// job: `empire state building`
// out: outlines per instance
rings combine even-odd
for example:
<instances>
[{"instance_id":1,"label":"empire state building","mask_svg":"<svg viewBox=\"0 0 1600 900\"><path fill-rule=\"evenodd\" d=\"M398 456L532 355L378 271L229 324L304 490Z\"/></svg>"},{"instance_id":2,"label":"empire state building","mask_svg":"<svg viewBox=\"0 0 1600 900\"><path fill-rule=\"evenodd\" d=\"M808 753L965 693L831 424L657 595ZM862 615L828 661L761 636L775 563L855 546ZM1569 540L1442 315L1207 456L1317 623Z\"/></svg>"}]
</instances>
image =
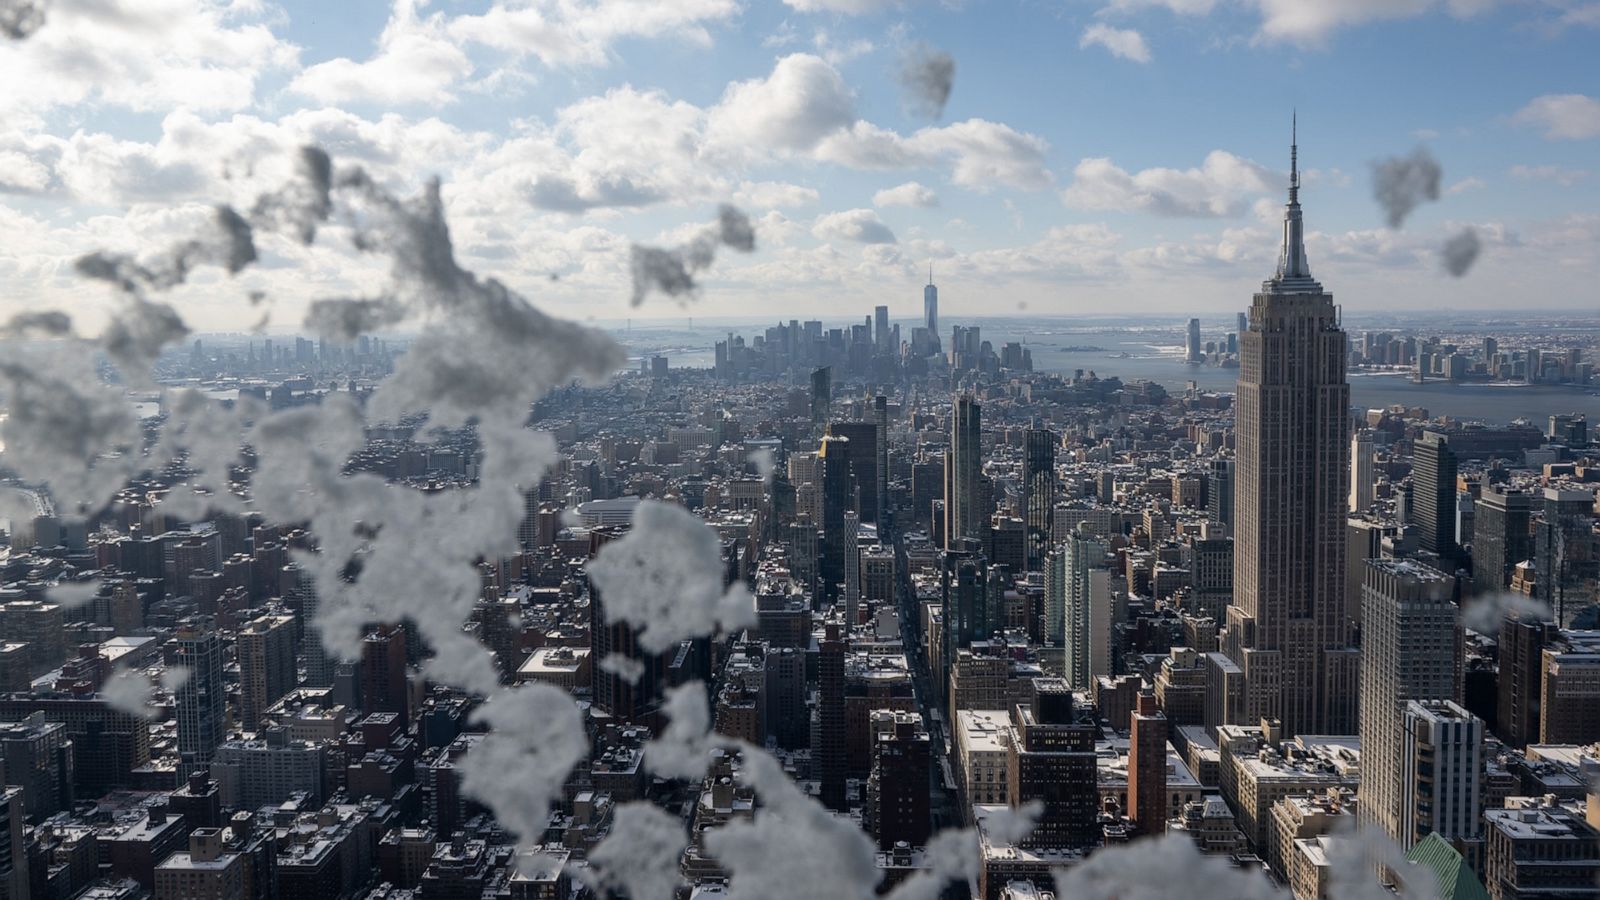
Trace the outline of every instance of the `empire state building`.
<instances>
[{"instance_id":1,"label":"empire state building","mask_svg":"<svg viewBox=\"0 0 1600 900\"><path fill-rule=\"evenodd\" d=\"M1247 330L1240 335L1240 363L1236 410L1237 450L1233 604L1227 609L1225 649L1242 683L1241 706L1230 710L1226 719L1243 724L1279 719L1285 736L1310 733L1341 734L1354 732L1358 661L1345 612L1345 520L1349 481L1349 388L1346 375L1347 342L1333 298L1311 274L1305 250L1297 164L1297 146L1291 142L1291 171L1277 271L1253 297Z\"/></svg>"}]
</instances>

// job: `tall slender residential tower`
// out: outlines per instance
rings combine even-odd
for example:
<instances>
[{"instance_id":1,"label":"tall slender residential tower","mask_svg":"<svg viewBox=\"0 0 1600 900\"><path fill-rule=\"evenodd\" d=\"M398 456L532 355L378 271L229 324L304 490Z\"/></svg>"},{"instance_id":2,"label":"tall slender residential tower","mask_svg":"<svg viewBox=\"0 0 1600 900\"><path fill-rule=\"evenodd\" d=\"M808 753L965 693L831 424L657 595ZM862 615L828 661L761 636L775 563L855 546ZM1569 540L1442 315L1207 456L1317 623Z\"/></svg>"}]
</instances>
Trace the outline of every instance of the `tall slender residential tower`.
<instances>
[{"instance_id":1,"label":"tall slender residential tower","mask_svg":"<svg viewBox=\"0 0 1600 900\"><path fill-rule=\"evenodd\" d=\"M932 278L932 269L930 263L929 274L929 281L924 290L924 302L925 324L928 331L936 340L939 333L938 324L938 292Z\"/></svg>"},{"instance_id":2,"label":"tall slender residential tower","mask_svg":"<svg viewBox=\"0 0 1600 900\"><path fill-rule=\"evenodd\" d=\"M1126 589L1123 579L1113 573L1107 546L1081 524L1078 529L1068 535L1062 547L1063 615L1064 674L1068 684L1074 689L1088 690L1098 676L1112 674L1112 624L1117 618L1118 595Z\"/></svg>"},{"instance_id":3,"label":"tall slender residential tower","mask_svg":"<svg viewBox=\"0 0 1600 900\"><path fill-rule=\"evenodd\" d=\"M1022 511L1027 533L1028 544L1026 558L1028 571L1041 571L1051 535L1053 513L1057 492L1057 480L1055 468L1057 439L1055 433L1045 429L1031 428L1025 430L1022 481Z\"/></svg>"},{"instance_id":4,"label":"tall slender residential tower","mask_svg":"<svg viewBox=\"0 0 1600 900\"><path fill-rule=\"evenodd\" d=\"M821 568L825 595L829 600L836 599L845 576L846 542L855 540L855 533L846 529L845 513L857 508L851 465L849 439L841 435L829 434L822 439L819 455L822 466L822 521L823 541Z\"/></svg>"},{"instance_id":5,"label":"tall slender residential tower","mask_svg":"<svg viewBox=\"0 0 1600 900\"><path fill-rule=\"evenodd\" d=\"M819 691L817 708L818 726L818 745L812 750L820 780L820 800L830 809L842 812L848 812L846 776L847 757L845 701L847 630L842 622L835 619L826 621L822 638L818 642Z\"/></svg>"},{"instance_id":6,"label":"tall slender residential tower","mask_svg":"<svg viewBox=\"0 0 1600 900\"><path fill-rule=\"evenodd\" d=\"M886 534L889 527L887 506L888 496L888 428L887 397L879 393L874 399L874 421L876 432L875 448L877 457L876 473L876 490L875 494L876 506L874 521L880 536L887 540Z\"/></svg>"},{"instance_id":7,"label":"tall slender residential tower","mask_svg":"<svg viewBox=\"0 0 1600 900\"><path fill-rule=\"evenodd\" d=\"M1356 432L1351 441L1351 481L1349 509L1353 513L1362 513L1375 502L1375 478L1374 435L1370 429L1363 429Z\"/></svg>"},{"instance_id":8,"label":"tall slender residential tower","mask_svg":"<svg viewBox=\"0 0 1600 900\"><path fill-rule=\"evenodd\" d=\"M1247 330L1240 335L1240 372L1238 381L1234 603L1227 611L1226 653L1243 675L1245 722L1279 719L1285 736L1308 733L1339 734L1353 731L1357 665L1345 614L1345 523L1350 477L1349 390L1346 375L1346 339L1333 298L1309 272L1298 192L1297 149L1292 143L1290 180L1278 269L1253 298Z\"/></svg>"},{"instance_id":9,"label":"tall slender residential tower","mask_svg":"<svg viewBox=\"0 0 1600 900\"><path fill-rule=\"evenodd\" d=\"M186 773L205 768L218 744L223 740L227 727L223 670L223 649L218 632L209 620L185 620L175 634L174 666L183 666L190 673L174 692L179 752Z\"/></svg>"},{"instance_id":10,"label":"tall slender residential tower","mask_svg":"<svg viewBox=\"0 0 1600 900\"><path fill-rule=\"evenodd\" d=\"M981 530L987 520L989 510L978 510L980 476L982 471L981 430L981 406L971 394L962 394L955 399L952 411L950 445L946 458L945 490L946 549L958 548L960 539L982 540Z\"/></svg>"}]
</instances>

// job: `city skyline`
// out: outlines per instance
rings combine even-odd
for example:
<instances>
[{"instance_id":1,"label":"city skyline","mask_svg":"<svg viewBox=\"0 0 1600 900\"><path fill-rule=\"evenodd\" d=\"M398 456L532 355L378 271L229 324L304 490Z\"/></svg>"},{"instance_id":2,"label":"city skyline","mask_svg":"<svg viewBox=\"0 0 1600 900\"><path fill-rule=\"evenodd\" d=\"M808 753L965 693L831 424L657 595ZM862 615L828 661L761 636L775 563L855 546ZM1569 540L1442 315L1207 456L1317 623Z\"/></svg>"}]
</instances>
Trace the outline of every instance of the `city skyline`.
<instances>
[{"instance_id":1,"label":"city skyline","mask_svg":"<svg viewBox=\"0 0 1600 900\"><path fill-rule=\"evenodd\" d=\"M1600 138L1600 99L1588 96L1600 0L1091 0L1062 4L905 0L385 0L0 0L0 107L0 857L0 900L1100 900L1181 896L1186 900L1566 900L1600 891L1600 320L1586 290L1600 275L1600 226L1585 148ZM1567 311L1485 313L1524 298Z\"/></svg>"}]
</instances>

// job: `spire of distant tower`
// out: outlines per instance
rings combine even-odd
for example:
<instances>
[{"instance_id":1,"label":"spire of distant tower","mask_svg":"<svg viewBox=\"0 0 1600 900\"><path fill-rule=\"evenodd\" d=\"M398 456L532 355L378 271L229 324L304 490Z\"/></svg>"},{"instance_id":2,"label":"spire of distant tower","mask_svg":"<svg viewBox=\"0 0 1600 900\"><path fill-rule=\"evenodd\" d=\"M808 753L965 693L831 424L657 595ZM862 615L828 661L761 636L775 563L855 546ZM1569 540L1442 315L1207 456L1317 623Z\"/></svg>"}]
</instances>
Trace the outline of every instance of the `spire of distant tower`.
<instances>
[{"instance_id":1,"label":"spire of distant tower","mask_svg":"<svg viewBox=\"0 0 1600 900\"><path fill-rule=\"evenodd\" d=\"M1287 203L1285 210L1283 241L1277 270L1272 280L1279 290L1308 291L1320 291L1321 287L1311 276L1305 248L1302 215L1298 195L1300 184L1298 169L1297 124L1297 111L1292 115L1291 138L1291 165Z\"/></svg>"},{"instance_id":2,"label":"spire of distant tower","mask_svg":"<svg viewBox=\"0 0 1600 900\"><path fill-rule=\"evenodd\" d=\"M928 282L931 286L933 284L932 265L931 260L929 263L929 271Z\"/></svg>"},{"instance_id":3,"label":"spire of distant tower","mask_svg":"<svg viewBox=\"0 0 1600 900\"><path fill-rule=\"evenodd\" d=\"M1297 109L1292 114L1291 159L1290 186L1290 202L1297 202L1298 198L1299 179L1297 163Z\"/></svg>"}]
</instances>

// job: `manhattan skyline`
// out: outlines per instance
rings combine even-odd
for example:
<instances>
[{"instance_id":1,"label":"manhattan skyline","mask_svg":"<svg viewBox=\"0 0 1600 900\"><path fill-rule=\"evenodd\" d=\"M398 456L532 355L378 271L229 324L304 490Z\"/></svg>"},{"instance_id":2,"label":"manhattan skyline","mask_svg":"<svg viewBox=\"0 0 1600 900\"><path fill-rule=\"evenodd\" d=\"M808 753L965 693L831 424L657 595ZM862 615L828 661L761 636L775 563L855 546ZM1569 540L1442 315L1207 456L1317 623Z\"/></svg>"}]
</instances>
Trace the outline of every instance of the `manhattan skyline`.
<instances>
[{"instance_id":1,"label":"manhattan skyline","mask_svg":"<svg viewBox=\"0 0 1600 900\"><path fill-rule=\"evenodd\" d=\"M566 0L0 0L0 556L0 900L1368 900L1570 900L1600 893L1600 190L1593 179L1600 0Z\"/></svg>"}]
</instances>

